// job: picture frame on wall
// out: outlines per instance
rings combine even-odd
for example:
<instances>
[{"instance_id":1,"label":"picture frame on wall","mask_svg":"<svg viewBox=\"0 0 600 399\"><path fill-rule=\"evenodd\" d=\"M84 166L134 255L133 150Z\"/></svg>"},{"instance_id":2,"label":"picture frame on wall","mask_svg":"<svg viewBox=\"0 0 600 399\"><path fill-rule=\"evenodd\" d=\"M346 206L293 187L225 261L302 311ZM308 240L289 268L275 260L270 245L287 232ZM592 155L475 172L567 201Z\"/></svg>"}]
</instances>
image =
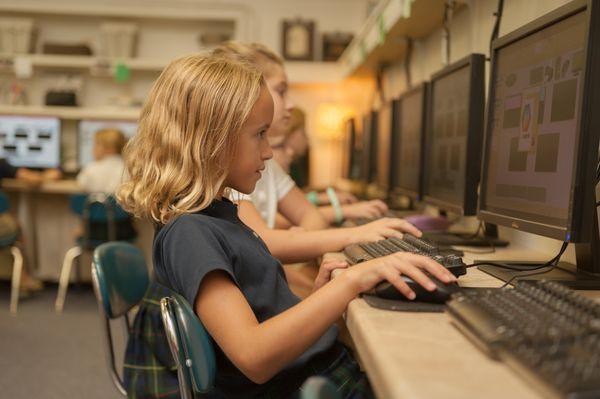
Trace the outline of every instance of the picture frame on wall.
<instances>
[{"instance_id":1,"label":"picture frame on wall","mask_svg":"<svg viewBox=\"0 0 600 399\"><path fill-rule=\"evenodd\" d=\"M322 61L337 61L346 48L351 42L353 38L353 33L346 33L335 32L331 33L324 33L322 36Z\"/></svg>"},{"instance_id":2,"label":"picture frame on wall","mask_svg":"<svg viewBox=\"0 0 600 399\"><path fill-rule=\"evenodd\" d=\"M293 20L283 20L282 27L282 57L287 60L304 61L310 61L314 60L314 43L315 25L314 21L298 19Z\"/></svg>"}]
</instances>

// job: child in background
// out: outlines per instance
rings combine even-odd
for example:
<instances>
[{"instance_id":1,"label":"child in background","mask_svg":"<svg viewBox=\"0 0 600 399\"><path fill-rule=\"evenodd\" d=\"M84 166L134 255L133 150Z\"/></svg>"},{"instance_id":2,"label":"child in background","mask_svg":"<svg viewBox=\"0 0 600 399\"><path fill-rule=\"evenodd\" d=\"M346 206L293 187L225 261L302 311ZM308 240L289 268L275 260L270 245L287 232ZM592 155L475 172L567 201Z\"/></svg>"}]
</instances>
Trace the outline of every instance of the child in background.
<instances>
[{"instance_id":1,"label":"child in background","mask_svg":"<svg viewBox=\"0 0 600 399\"><path fill-rule=\"evenodd\" d=\"M445 282L455 281L454 277L440 265L426 257L407 253L399 253L356 265L329 282L332 270L345 265L333 263L321 266L312 295L302 302L290 292L280 265L259 237L238 218L238 208L226 198L230 188L244 194L251 193L272 153L266 138L266 132L273 119L274 102L261 73L250 64L224 57L196 55L178 59L166 67L154 85L142 110L138 132L125 151L129 179L118 194L122 207L136 215L151 219L157 227L153 247L153 263L157 281L186 297L213 340L216 358L216 392L230 398L272 397L281 398L298 398L300 385L311 375L324 375L335 384L342 398L372 398L367 379L347 350L336 341L337 330L333 323L341 316L350 300L386 278L410 299L415 297L400 275L410 276L430 291L436 287L425 274L425 270ZM156 363L130 363L126 358L126 366L148 371L137 380L148 388L143 397L178 397L176 392L158 392L165 369L158 369ZM138 324L132 330L156 338L155 331L138 331Z\"/></svg>"},{"instance_id":2,"label":"child in background","mask_svg":"<svg viewBox=\"0 0 600 399\"><path fill-rule=\"evenodd\" d=\"M116 129L103 129L96 132L94 136L93 154L94 160L83 168L77 177L78 184L87 192L100 192L108 194L113 194L122 182L124 169L124 164L121 153L126 141L124 134L120 131Z\"/></svg>"},{"instance_id":3,"label":"child in background","mask_svg":"<svg viewBox=\"0 0 600 399\"><path fill-rule=\"evenodd\" d=\"M273 149L274 158L285 172L289 174L300 187L305 187L297 183L308 179L308 147L309 143L305 128L305 113L296 106L291 111L289 122L283 135L277 136L270 135L270 142ZM373 218L382 216L388 209L386 204L380 200L363 201L359 202L352 194L331 188L323 192L310 191L306 196L313 205L319 206L319 210L328 221L335 221L338 211L344 219ZM339 204L339 211L332 203L332 199ZM277 227L285 226L285 220ZM305 177L299 178L293 175Z\"/></svg>"}]
</instances>

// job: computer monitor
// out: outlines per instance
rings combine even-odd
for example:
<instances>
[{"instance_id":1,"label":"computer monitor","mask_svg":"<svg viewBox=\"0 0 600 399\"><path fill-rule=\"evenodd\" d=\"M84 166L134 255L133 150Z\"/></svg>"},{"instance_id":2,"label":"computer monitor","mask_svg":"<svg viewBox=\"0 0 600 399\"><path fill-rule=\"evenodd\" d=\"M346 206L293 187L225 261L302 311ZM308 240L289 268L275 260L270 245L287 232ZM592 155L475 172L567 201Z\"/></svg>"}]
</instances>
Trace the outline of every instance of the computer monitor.
<instances>
[{"instance_id":1,"label":"computer monitor","mask_svg":"<svg viewBox=\"0 0 600 399\"><path fill-rule=\"evenodd\" d=\"M345 127L342 146L342 152L341 156L342 162L342 178L352 180L352 176L353 162L355 158L356 132L355 123L354 118L349 118L345 123Z\"/></svg>"},{"instance_id":2,"label":"computer monitor","mask_svg":"<svg viewBox=\"0 0 600 399\"><path fill-rule=\"evenodd\" d=\"M83 167L93 160L93 146L95 133L100 130L110 128L116 129L122 132L128 140L133 137L137 130L137 123L130 121L119 121L97 120L83 120L79 122L78 149L78 164L81 169Z\"/></svg>"},{"instance_id":3,"label":"computer monitor","mask_svg":"<svg viewBox=\"0 0 600 399\"><path fill-rule=\"evenodd\" d=\"M383 103L377 114L377 129L376 152L376 171L375 182L379 190L387 193L390 189L391 184L392 170L391 166L393 149L392 146L393 135L395 135L395 128L397 124L397 100L387 102Z\"/></svg>"},{"instance_id":4,"label":"computer monitor","mask_svg":"<svg viewBox=\"0 0 600 399\"><path fill-rule=\"evenodd\" d=\"M548 237L575 243L578 269L600 274L600 264L595 190L600 126L600 31L589 22L600 20L600 8L596 2L573 1L505 36L494 42L488 105L479 219Z\"/></svg>"},{"instance_id":5,"label":"computer monitor","mask_svg":"<svg viewBox=\"0 0 600 399\"><path fill-rule=\"evenodd\" d=\"M424 196L425 201L438 207L442 210L454 212L466 216L475 215L477 207L477 193L480 173L485 94L484 89L485 67L485 56L481 54L472 54L450 65L432 76L428 110L429 111L426 141Z\"/></svg>"},{"instance_id":6,"label":"computer monitor","mask_svg":"<svg viewBox=\"0 0 600 399\"><path fill-rule=\"evenodd\" d=\"M361 152L362 156L361 163L361 180L366 183L370 184L375 182L377 174L377 111L370 111L363 117L362 136L362 145Z\"/></svg>"},{"instance_id":7,"label":"computer monitor","mask_svg":"<svg viewBox=\"0 0 600 399\"><path fill-rule=\"evenodd\" d=\"M0 158L4 158L12 165L16 167L37 168L55 168L60 166L61 130L60 120L55 117L16 116L0 115Z\"/></svg>"},{"instance_id":8,"label":"computer monitor","mask_svg":"<svg viewBox=\"0 0 600 399\"><path fill-rule=\"evenodd\" d=\"M424 148L428 83L423 83L408 91L401 96L396 105L398 116L395 121L395 133L392 140L392 190L394 194L405 195L417 201L421 200L423 190Z\"/></svg>"}]
</instances>

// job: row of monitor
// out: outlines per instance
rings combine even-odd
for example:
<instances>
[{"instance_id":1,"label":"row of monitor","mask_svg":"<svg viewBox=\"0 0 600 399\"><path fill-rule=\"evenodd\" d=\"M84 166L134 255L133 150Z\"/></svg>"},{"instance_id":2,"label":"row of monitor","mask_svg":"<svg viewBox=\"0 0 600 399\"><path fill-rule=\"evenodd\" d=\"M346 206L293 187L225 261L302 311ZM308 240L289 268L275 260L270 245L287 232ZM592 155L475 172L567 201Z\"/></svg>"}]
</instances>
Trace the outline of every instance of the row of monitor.
<instances>
[{"instance_id":1,"label":"row of monitor","mask_svg":"<svg viewBox=\"0 0 600 399\"><path fill-rule=\"evenodd\" d=\"M61 124L59 118L51 117L0 115L0 158L7 159L10 164L17 167L40 168L56 168L61 166ZM97 120L81 120L78 127L78 166L81 168L93 160L93 138L96 132L102 129L111 128L120 130L127 138L131 138L137 130L137 122Z\"/></svg>"},{"instance_id":2,"label":"row of monitor","mask_svg":"<svg viewBox=\"0 0 600 399\"><path fill-rule=\"evenodd\" d=\"M362 119L362 141L354 120L348 121L343 175L347 178L372 183L394 195L404 195L436 205L445 210L478 216L482 220L558 239L588 245L587 258L598 256L598 229L595 194L600 119L600 30L590 23L600 12L587 1L577 0L493 42L493 48L487 106L485 111L485 56L474 53L431 76L430 82L421 84ZM600 259L596 259L593 270L600 273Z\"/></svg>"}]
</instances>

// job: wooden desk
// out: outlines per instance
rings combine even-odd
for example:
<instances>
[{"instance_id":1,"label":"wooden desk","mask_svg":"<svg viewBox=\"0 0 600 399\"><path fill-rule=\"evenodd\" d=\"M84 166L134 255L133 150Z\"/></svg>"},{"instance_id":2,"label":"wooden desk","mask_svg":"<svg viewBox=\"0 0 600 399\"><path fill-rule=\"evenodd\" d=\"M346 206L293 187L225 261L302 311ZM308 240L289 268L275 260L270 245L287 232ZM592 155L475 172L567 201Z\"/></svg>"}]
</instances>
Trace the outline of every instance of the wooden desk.
<instances>
[{"instance_id":1,"label":"wooden desk","mask_svg":"<svg viewBox=\"0 0 600 399\"><path fill-rule=\"evenodd\" d=\"M504 364L490 359L451 324L448 316L442 313L413 313L388 311L372 308L363 299L356 299L349 304L346 315L346 322L362 364L366 371L375 393L380 399L403 398L454 398L458 399L473 398L544 398L543 393L535 390ZM513 259L548 260L555 255L538 253L518 248L514 244L493 254L465 254L464 262L470 264L475 259ZM485 287L499 287L503 282L471 267L467 274L459 279L460 286ZM595 297L599 296L599 292L594 292Z\"/></svg>"},{"instance_id":2,"label":"wooden desk","mask_svg":"<svg viewBox=\"0 0 600 399\"><path fill-rule=\"evenodd\" d=\"M82 189L75 180L71 179L44 182L41 186L34 187L14 179L3 179L2 188L9 196L11 200L11 211L18 219L22 232L24 250L27 264L37 277L47 280L57 281L64 256L67 250L75 245L75 232L80 223L80 218L69 209L69 195L83 193ZM151 265L151 253L153 229L149 222L142 221L136 221L136 228L139 234L137 244L142 248L149 266ZM82 276L85 281L90 279L90 267L84 266ZM92 261L89 255L81 258L82 265L88 265Z\"/></svg>"}]
</instances>

